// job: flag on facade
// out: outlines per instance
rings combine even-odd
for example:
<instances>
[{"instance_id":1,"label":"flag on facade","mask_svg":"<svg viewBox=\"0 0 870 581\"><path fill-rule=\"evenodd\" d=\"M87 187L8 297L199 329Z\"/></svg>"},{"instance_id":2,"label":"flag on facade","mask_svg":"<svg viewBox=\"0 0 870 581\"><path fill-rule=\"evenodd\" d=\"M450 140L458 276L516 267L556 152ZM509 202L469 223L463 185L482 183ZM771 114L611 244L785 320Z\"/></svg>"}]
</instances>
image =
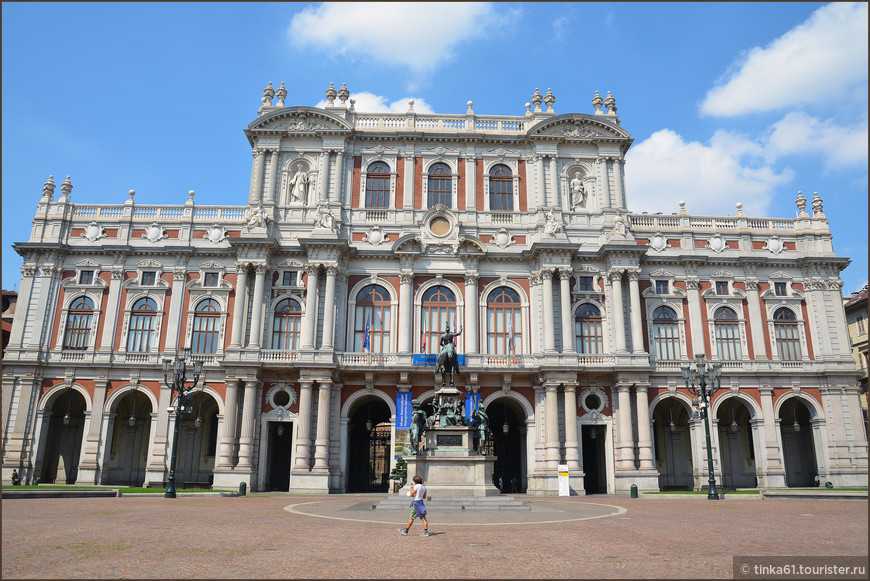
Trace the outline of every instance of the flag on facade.
<instances>
[{"instance_id":1,"label":"flag on facade","mask_svg":"<svg viewBox=\"0 0 870 581\"><path fill-rule=\"evenodd\" d=\"M371 352L371 331L370 316L367 316L365 325L363 341L362 348L364 352Z\"/></svg>"},{"instance_id":2,"label":"flag on facade","mask_svg":"<svg viewBox=\"0 0 870 581\"><path fill-rule=\"evenodd\" d=\"M514 349L515 338L513 328L513 312L510 312L508 322L508 332L507 336L508 342L508 352L513 355Z\"/></svg>"},{"instance_id":3,"label":"flag on facade","mask_svg":"<svg viewBox=\"0 0 870 581\"><path fill-rule=\"evenodd\" d=\"M427 326L426 318L426 312L424 309L423 313L421 330L422 334L421 341L421 352L425 353L426 351Z\"/></svg>"}]
</instances>

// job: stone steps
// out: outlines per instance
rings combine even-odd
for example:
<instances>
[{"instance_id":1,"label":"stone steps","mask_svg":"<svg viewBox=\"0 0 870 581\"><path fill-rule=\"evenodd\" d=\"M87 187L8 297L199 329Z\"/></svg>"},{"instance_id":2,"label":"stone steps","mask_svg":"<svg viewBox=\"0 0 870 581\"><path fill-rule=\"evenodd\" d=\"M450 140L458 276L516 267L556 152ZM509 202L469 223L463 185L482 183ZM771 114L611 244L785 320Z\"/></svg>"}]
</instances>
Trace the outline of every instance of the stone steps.
<instances>
[{"instance_id":1,"label":"stone steps","mask_svg":"<svg viewBox=\"0 0 870 581\"><path fill-rule=\"evenodd\" d=\"M429 498L425 501L428 510L451 511L469 510L473 511L486 510L501 510L529 511L531 506L509 496L500 495L498 496L473 496L458 497L440 496ZM373 506L377 509L396 510L409 510L410 497L400 494L391 494Z\"/></svg>"}]
</instances>

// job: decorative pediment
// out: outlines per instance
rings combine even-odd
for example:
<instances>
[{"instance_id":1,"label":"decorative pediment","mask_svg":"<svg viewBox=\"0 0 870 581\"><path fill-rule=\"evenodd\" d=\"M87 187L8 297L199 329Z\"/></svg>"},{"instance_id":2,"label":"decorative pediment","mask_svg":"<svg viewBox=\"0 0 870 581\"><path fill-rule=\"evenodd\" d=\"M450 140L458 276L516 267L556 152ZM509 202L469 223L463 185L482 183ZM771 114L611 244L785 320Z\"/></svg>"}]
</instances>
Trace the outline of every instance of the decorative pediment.
<instances>
[{"instance_id":1,"label":"decorative pediment","mask_svg":"<svg viewBox=\"0 0 870 581\"><path fill-rule=\"evenodd\" d=\"M768 277L770 280L777 279L793 279L793 277L789 274L782 271L778 271L769 275Z\"/></svg>"},{"instance_id":2,"label":"decorative pediment","mask_svg":"<svg viewBox=\"0 0 870 581\"><path fill-rule=\"evenodd\" d=\"M665 269L659 269L654 271L649 274L650 277L661 278L666 278L670 279L675 277L675 274Z\"/></svg>"},{"instance_id":3,"label":"decorative pediment","mask_svg":"<svg viewBox=\"0 0 870 581\"><path fill-rule=\"evenodd\" d=\"M90 259L86 259L75 263L76 268L100 267L100 264Z\"/></svg>"},{"instance_id":4,"label":"decorative pediment","mask_svg":"<svg viewBox=\"0 0 870 581\"><path fill-rule=\"evenodd\" d=\"M615 138L626 139L631 137L623 128L613 126L605 122L582 116L567 116L558 116L544 121L531 129L529 135L562 137L570 139L598 139L605 138L610 139Z\"/></svg>"},{"instance_id":5,"label":"decorative pediment","mask_svg":"<svg viewBox=\"0 0 870 581\"><path fill-rule=\"evenodd\" d=\"M600 268L592 265L584 264L574 269L576 273L576 271L589 272L596 273L600 272Z\"/></svg>"},{"instance_id":6,"label":"decorative pediment","mask_svg":"<svg viewBox=\"0 0 870 581\"><path fill-rule=\"evenodd\" d=\"M450 148L439 145L431 148L426 149L421 152L423 156L434 157L442 160L445 157L458 157L460 153L459 149Z\"/></svg>"},{"instance_id":7,"label":"decorative pediment","mask_svg":"<svg viewBox=\"0 0 870 581\"><path fill-rule=\"evenodd\" d=\"M735 275L731 272L726 270L719 270L711 273L711 278L718 278L733 279Z\"/></svg>"},{"instance_id":8,"label":"decorative pediment","mask_svg":"<svg viewBox=\"0 0 870 581\"><path fill-rule=\"evenodd\" d=\"M394 147L388 147L382 144L378 144L373 146L367 147L362 149L361 152L365 154L377 156L382 156L385 154L398 155L398 149Z\"/></svg>"},{"instance_id":9,"label":"decorative pediment","mask_svg":"<svg viewBox=\"0 0 870 581\"><path fill-rule=\"evenodd\" d=\"M148 259L141 261L137 264L137 268L160 268L163 266L158 262L151 259Z\"/></svg>"},{"instance_id":10,"label":"decorative pediment","mask_svg":"<svg viewBox=\"0 0 870 581\"><path fill-rule=\"evenodd\" d=\"M499 147L500 148L494 148L483 151L482 155L486 157L490 157L494 156L502 160L506 157L517 158L521 156L520 152L516 150Z\"/></svg>"},{"instance_id":11,"label":"decorative pediment","mask_svg":"<svg viewBox=\"0 0 870 581\"><path fill-rule=\"evenodd\" d=\"M264 115L249 125L249 130L277 131L291 133L311 133L321 131L348 131L353 128L346 121L333 117L313 108L300 107L278 110L269 115Z\"/></svg>"},{"instance_id":12,"label":"decorative pediment","mask_svg":"<svg viewBox=\"0 0 870 581\"><path fill-rule=\"evenodd\" d=\"M223 269L224 267L223 265L215 261L211 261L200 264L200 270L213 269Z\"/></svg>"}]
</instances>

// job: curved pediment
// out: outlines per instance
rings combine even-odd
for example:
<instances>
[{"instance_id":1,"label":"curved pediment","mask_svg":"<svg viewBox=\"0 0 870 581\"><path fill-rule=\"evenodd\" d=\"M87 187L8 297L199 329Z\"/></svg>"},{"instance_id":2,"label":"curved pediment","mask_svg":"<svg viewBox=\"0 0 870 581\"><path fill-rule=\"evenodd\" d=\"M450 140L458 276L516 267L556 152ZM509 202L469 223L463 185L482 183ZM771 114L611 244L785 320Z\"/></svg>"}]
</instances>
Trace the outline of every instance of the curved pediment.
<instances>
[{"instance_id":1,"label":"curved pediment","mask_svg":"<svg viewBox=\"0 0 870 581\"><path fill-rule=\"evenodd\" d=\"M531 127L528 132L528 136L549 136L568 139L618 139L622 140L631 138L630 134L622 128L605 121L598 120L594 116L575 114L566 114L547 119Z\"/></svg>"},{"instance_id":2,"label":"curved pediment","mask_svg":"<svg viewBox=\"0 0 870 581\"><path fill-rule=\"evenodd\" d=\"M334 116L318 108L298 106L300 107L276 108L257 119L248 126L248 131L280 132L284 133L301 134L329 131L352 131L352 125L345 120Z\"/></svg>"}]
</instances>

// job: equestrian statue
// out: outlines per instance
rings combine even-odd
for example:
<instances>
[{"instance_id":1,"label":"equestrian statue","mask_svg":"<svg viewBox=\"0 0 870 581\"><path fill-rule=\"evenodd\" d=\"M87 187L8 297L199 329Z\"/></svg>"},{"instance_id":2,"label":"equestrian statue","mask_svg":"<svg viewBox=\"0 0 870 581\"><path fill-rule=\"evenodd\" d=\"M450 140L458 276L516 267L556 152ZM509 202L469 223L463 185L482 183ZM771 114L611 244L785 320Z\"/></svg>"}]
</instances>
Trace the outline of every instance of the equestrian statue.
<instances>
[{"instance_id":1,"label":"equestrian statue","mask_svg":"<svg viewBox=\"0 0 870 581\"><path fill-rule=\"evenodd\" d=\"M454 387L454 375L459 369L458 357L453 344L453 340L463 332L462 325L457 333L450 333L450 325L448 321L445 333L441 335L439 340L440 350L435 371L436 377L439 372L442 374L442 388L447 385L447 374L450 373L450 387Z\"/></svg>"}]
</instances>

